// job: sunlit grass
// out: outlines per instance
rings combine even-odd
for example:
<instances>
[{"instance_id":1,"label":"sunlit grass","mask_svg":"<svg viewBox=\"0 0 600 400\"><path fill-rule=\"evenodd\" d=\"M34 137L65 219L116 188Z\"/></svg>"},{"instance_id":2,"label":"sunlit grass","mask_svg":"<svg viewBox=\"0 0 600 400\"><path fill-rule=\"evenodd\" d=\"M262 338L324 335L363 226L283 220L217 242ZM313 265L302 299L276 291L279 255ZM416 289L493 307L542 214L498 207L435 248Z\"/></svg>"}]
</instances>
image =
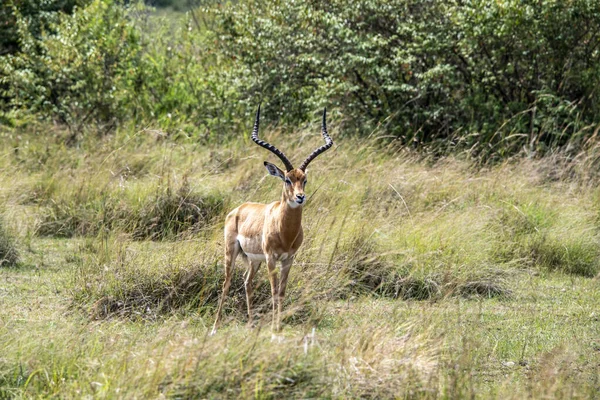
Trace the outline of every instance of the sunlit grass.
<instances>
[{"instance_id":1,"label":"sunlit grass","mask_svg":"<svg viewBox=\"0 0 600 400\"><path fill-rule=\"evenodd\" d=\"M222 219L228 210L245 201L271 201L279 199L281 183L264 172L261 160L273 157L242 139L220 148L185 141L172 142L121 132L112 138L88 139L79 149L64 147L59 139L43 142L34 136L16 153L7 137L0 162L0 196L7 233L21 256L11 268L0 267L0 343L0 397L130 397L383 398L521 398L526 397L589 398L599 391L598 275L599 271L598 191L584 177L549 179L544 161L522 160L477 170L469 162L450 158L433 162L406 151L390 152L374 141L338 140L338 147L314 160L309 171L308 200L303 221L306 239L292 269L285 304L284 331L273 341L270 330L270 287L263 267L256 279L257 327L247 328L242 264L236 270L222 328L215 337L208 336L222 282ZM318 135L295 135L274 131L264 133L295 161L320 144Z\"/></svg>"}]
</instances>

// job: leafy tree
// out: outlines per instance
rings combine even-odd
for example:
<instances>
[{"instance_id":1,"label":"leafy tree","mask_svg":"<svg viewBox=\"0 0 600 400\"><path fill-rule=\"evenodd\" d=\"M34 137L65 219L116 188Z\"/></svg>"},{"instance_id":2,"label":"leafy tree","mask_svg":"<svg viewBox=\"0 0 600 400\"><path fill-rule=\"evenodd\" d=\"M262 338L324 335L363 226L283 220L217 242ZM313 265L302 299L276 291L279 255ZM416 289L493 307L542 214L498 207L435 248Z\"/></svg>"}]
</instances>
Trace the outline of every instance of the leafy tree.
<instances>
[{"instance_id":1,"label":"leafy tree","mask_svg":"<svg viewBox=\"0 0 600 400\"><path fill-rule=\"evenodd\" d=\"M84 125L93 122L108 130L132 112L136 87L139 83L140 73L143 69L138 34L131 20L127 17L126 10L109 0L94 0L89 6L75 10L72 15L59 14L50 32L43 32L38 39L31 33L29 20L17 15L17 34L22 50L14 55L5 56L0 66L0 83L9 88L5 92L9 108L24 115L39 115L67 125L74 134Z\"/></svg>"},{"instance_id":2,"label":"leafy tree","mask_svg":"<svg viewBox=\"0 0 600 400\"><path fill-rule=\"evenodd\" d=\"M48 22L38 23L24 12L26 0L11 0L10 15L18 49L0 57L0 123L43 117L69 126L74 133L92 122L106 130L123 121L155 123L169 133L210 137L229 135L247 129L259 100L270 110L263 115L268 122L294 126L315 119L313 115L327 105L343 124L342 133L365 135L376 129L399 138L404 144L436 143L443 150L459 147L486 157L504 157L526 149L531 154L568 144L575 148L594 132L600 116L600 4L595 0L558 1L554 0L349 0L269 1L245 0L222 5L211 0L201 1L207 5L182 14L151 15L140 4L125 6L121 1L45 0L41 3L73 12L53 12Z\"/></svg>"},{"instance_id":3,"label":"leafy tree","mask_svg":"<svg viewBox=\"0 0 600 400\"><path fill-rule=\"evenodd\" d=\"M466 146L480 145L478 150L502 148L510 154L527 144L534 151L548 145L560 145L586 130L599 116L597 88L600 80L600 2L589 0L567 2L529 0L473 1L408 0L292 1L264 2L248 0L225 9L220 16L224 53L251 71L249 80L238 86L246 97L263 97L279 114L277 118L282 123L297 123L324 104L335 105L344 115L346 130L368 132L378 124L407 143L437 140L453 145L457 141Z\"/></svg>"},{"instance_id":4,"label":"leafy tree","mask_svg":"<svg viewBox=\"0 0 600 400\"><path fill-rule=\"evenodd\" d=\"M0 47L0 55L7 54L13 54L19 50L20 46L18 38L17 21L18 16L27 20L27 28L33 36L40 38L42 31L49 29L51 24L57 21L57 12L72 13L76 6L83 7L90 1L86 0L6 0L0 6Z\"/></svg>"}]
</instances>

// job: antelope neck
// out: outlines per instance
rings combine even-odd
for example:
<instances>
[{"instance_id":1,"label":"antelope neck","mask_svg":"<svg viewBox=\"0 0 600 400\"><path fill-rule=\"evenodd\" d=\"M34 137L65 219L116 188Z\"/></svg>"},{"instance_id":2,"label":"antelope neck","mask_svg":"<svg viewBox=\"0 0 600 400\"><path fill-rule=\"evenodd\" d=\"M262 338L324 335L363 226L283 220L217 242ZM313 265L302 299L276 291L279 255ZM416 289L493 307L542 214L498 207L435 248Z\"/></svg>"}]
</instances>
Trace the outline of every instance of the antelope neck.
<instances>
[{"instance_id":1,"label":"antelope neck","mask_svg":"<svg viewBox=\"0 0 600 400\"><path fill-rule=\"evenodd\" d=\"M302 205L294 208L287 203L287 199L282 198L279 204L280 210L280 218L278 227L284 239L292 243L295 241L301 226L302 212Z\"/></svg>"}]
</instances>

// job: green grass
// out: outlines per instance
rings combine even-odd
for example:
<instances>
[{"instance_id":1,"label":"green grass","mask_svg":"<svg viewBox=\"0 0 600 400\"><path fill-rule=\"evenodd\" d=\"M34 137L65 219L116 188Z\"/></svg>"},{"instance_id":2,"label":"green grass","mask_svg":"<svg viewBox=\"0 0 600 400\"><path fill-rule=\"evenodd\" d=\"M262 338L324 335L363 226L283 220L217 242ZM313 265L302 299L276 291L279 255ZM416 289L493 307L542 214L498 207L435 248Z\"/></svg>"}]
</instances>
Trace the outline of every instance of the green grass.
<instances>
[{"instance_id":1,"label":"green grass","mask_svg":"<svg viewBox=\"0 0 600 400\"><path fill-rule=\"evenodd\" d=\"M270 289L263 267L256 278L255 303L259 320L257 328L247 329L242 264L236 270L222 328L215 336L208 337L222 283L222 222L228 210L245 201L273 201L280 197L280 182L266 175L261 160L273 157L241 139L221 148L184 141L156 140L142 132L119 131L115 136L84 140L77 149L63 146L60 132L52 138L1 136L0 198L4 222L0 240L7 238L20 257L9 266L0 267L0 398L134 398L466 398L592 398L600 391L600 322L598 192L582 165L570 165L573 173L557 178L555 160L518 160L481 170L459 159L426 160L412 153L381 148L376 141L337 140L338 147L311 163L304 221L305 241L290 274L282 336L272 341L270 329ZM318 134L303 137L274 131L263 134L296 161L320 144Z\"/></svg>"}]
</instances>

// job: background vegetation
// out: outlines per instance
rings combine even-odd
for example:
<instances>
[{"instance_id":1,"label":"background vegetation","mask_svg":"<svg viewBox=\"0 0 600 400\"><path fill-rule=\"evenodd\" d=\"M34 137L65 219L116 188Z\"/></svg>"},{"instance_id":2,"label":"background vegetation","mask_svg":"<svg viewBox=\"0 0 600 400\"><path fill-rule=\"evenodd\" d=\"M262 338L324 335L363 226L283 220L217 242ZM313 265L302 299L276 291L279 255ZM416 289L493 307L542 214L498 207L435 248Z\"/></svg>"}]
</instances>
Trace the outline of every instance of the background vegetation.
<instances>
[{"instance_id":1,"label":"background vegetation","mask_svg":"<svg viewBox=\"0 0 600 400\"><path fill-rule=\"evenodd\" d=\"M600 225L598 177L598 107L599 5L592 1L339 1L202 3L185 1L142 3L103 0L34 2L10 0L0 7L0 398L491 398L594 398L600 391ZM297 161L321 144L317 115L326 105L331 115L330 133L337 145L311 164L304 224L306 240L292 268L285 308L285 328L279 336L270 336L270 288L263 268L257 275L255 297L259 320L255 329L247 328L242 267L236 269L223 327L216 336L208 337L222 282L222 223L227 212L244 201L270 202L278 198L281 182L265 175L261 160L275 158L248 140L253 111L262 100L265 120L261 134Z\"/></svg>"},{"instance_id":2,"label":"background vegetation","mask_svg":"<svg viewBox=\"0 0 600 400\"><path fill-rule=\"evenodd\" d=\"M17 126L40 118L67 125L75 136L92 122L107 133L120 124L142 125L157 122L170 133L213 138L229 137L249 125L250 115L261 100L269 111L264 117L270 122L287 126L303 126L323 105L333 109L345 134L367 135L374 130L397 137L404 145L436 144L435 151L466 150L485 159L498 159L524 151L533 155L564 146L580 148L597 128L600 43L600 6L597 1L414 1L410 0L331 2L260 2L208 3L201 6L189 1L189 12L156 18L141 4L120 5L116 0L68 2L52 0L34 3L12 0L2 7L6 20L1 36L2 123ZM176 2L176 10L185 6Z\"/></svg>"}]
</instances>

